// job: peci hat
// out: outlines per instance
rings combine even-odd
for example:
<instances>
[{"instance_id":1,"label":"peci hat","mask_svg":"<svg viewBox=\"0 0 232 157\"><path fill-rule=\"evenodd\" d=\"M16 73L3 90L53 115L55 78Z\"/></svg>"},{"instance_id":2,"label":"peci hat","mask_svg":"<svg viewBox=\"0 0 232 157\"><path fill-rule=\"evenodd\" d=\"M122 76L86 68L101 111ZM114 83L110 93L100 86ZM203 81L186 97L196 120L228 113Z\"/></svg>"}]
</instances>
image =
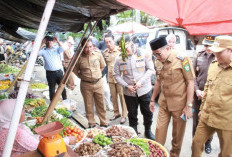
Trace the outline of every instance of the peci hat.
<instances>
[{"instance_id":1,"label":"peci hat","mask_svg":"<svg viewBox=\"0 0 232 157\"><path fill-rule=\"evenodd\" d=\"M205 37L202 42L203 45L207 45L212 46L214 42L217 35L209 35L205 36Z\"/></svg>"},{"instance_id":2,"label":"peci hat","mask_svg":"<svg viewBox=\"0 0 232 157\"><path fill-rule=\"evenodd\" d=\"M218 36L216 37L214 42L212 46L210 47L208 48L215 53L221 52L228 48L232 48L232 37L230 36L224 35L226 36Z\"/></svg>"},{"instance_id":3,"label":"peci hat","mask_svg":"<svg viewBox=\"0 0 232 157\"><path fill-rule=\"evenodd\" d=\"M154 39L150 41L150 45L152 50L156 50L166 45L167 45L167 41L165 37L161 37Z\"/></svg>"}]
</instances>

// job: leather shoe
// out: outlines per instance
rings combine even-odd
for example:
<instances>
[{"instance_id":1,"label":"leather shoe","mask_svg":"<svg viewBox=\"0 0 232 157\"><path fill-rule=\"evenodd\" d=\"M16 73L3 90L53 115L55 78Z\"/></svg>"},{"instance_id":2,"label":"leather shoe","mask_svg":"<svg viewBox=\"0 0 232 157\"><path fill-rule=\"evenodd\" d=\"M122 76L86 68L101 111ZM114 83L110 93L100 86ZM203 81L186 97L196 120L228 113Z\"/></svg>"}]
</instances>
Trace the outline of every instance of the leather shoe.
<instances>
[{"instance_id":1,"label":"leather shoe","mask_svg":"<svg viewBox=\"0 0 232 157\"><path fill-rule=\"evenodd\" d=\"M126 117L122 117L120 123L120 124L124 124L126 121L127 120Z\"/></svg>"},{"instance_id":2,"label":"leather shoe","mask_svg":"<svg viewBox=\"0 0 232 157\"><path fill-rule=\"evenodd\" d=\"M105 127L105 128L109 127L109 124L103 124L105 125L100 125L100 127Z\"/></svg>"},{"instance_id":3,"label":"leather shoe","mask_svg":"<svg viewBox=\"0 0 232 157\"><path fill-rule=\"evenodd\" d=\"M155 140L155 136L154 135L151 131L151 129L145 129L145 137L151 140Z\"/></svg>"},{"instance_id":4,"label":"leather shoe","mask_svg":"<svg viewBox=\"0 0 232 157\"><path fill-rule=\"evenodd\" d=\"M116 115L118 116L112 116L114 117L110 118L110 122L111 121L115 120L121 117L121 115Z\"/></svg>"},{"instance_id":5,"label":"leather shoe","mask_svg":"<svg viewBox=\"0 0 232 157\"><path fill-rule=\"evenodd\" d=\"M207 144L206 146L205 144L205 152L208 154L210 154L212 149L211 146L211 144Z\"/></svg>"},{"instance_id":6,"label":"leather shoe","mask_svg":"<svg viewBox=\"0 0 232 157\"><path fill-rule=\"evenodd\" d=\"M97 126L95 125L89 125L89 128L93 128Z\"/></svg>"}]
</instances>

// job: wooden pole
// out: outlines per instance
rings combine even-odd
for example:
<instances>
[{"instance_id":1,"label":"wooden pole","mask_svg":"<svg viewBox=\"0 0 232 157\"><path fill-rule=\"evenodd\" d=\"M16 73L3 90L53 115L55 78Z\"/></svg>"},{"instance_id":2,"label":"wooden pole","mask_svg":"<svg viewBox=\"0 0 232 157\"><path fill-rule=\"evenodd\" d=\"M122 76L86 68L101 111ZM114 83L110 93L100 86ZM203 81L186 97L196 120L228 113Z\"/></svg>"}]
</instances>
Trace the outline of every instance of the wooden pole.
<instances>
[{"instance_id":1,"label":"wooden pole","mask_svg":"<svg viewBox=\"0 0 232 157\"><path fill-rule=\"evenodd\" d=\"M51 115L55 107L55 106L59 99L61 94L63 91L70 75L74 68L83 51L85 46L87 42L87 40L83 46L79 53L76 52L70 62L66 72L65 73L53 98L49 105L49 107L45 115L42 123L47 122ZM97 24L100 20L98 20L94 25L92 29L87 38L88 39L90 39L89 38L93 32ZM87 32L90 25L90 22L87 27L84 34L83 35L78 47L80 47L81 42L83 39L86 33Z\"/></svg>"},{"instance_id":2,"label":"wooden pole","mask_svg":"<svg viewBox=\"0 0 232 157\"><path fill-rule=\"evenodd\" d=\"M12 87L14 86L17 81L17 80L24 72L26 68L28 61L29 60L27 60L24 65L20 71L17 75L16 77L9 87L6 92L9 92Z\"/></svg>"}]
</instances>

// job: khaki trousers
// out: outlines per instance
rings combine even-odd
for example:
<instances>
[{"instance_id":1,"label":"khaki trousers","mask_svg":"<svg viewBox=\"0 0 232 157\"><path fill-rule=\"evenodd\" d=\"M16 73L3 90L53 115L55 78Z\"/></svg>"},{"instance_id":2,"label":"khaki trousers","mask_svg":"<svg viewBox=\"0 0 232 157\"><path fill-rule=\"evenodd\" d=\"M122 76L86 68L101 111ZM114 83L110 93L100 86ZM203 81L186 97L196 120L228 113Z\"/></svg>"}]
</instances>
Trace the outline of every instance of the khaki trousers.
<instances>
[{"instance_id":1,"label":"khaki trousers","mask_svg":"<svg viewBox=\"0 0 232 157\"><path fill-rule=\"evenodd\" d=\"M101 79L95 84L89 83L82 81L81 82L80 89L84 100L85 106L86 115L88 120L89 125L95 125L96 122L94 118L94 103L95 105L98 116L100 120L100 125L105 125L107 124L106 119L106 109L104 103L104 97L103 80Z\"/></svg>"},{"instance_id":2,"label":"khaki trousers","mask_svg":"<svg viewBox=\"0 0 232 157\"><path fill-rule=\"evenodd\" d=\"M219 157L232 157L232 131L224 130L213 128L204 123L205 122L200 121L197 127L195 135L193 139L192 148L192 157L201 157L202 151L203 151L205 142L216 132L217 132L220 144L220 147L221 151L219 155ZM231 125L230 123L229 125Z\"/></svg>"},{"instance_id":3,"label":"khaki trousers","mask_svg":"<svg viewBox=\"0 0 232 157\"><path fill-rule=\"evenodd\" d=\"M123 94L122 86L121 85L117 83L113 83L109 82L110 92L112 97L112 101L114 109L114 116L116 116L120 115L118 101L118 93L119 95L121 104L122 112L122 117L127 117L127 109Z\"/></svg>"},{"instance_id":4,"label":"khaki trousers","mask_svg":"<svg viewBox=\"0 0 232 157\"><path fill-rule=\"evenodd\" d=\"M159 110L157 123L155 137L156 137L156 141L163 145L165 144L167 135L167 131L171 116L173 118L173 122L172 137L172 148L170 152L170 157L178 157L180 153L183 139L185 131L186 124L187 123L180 118L180 117L182 113L182 110L176 111L168 111L167 107L166 109L160 107Z\"/></svg>"}]
</instances>

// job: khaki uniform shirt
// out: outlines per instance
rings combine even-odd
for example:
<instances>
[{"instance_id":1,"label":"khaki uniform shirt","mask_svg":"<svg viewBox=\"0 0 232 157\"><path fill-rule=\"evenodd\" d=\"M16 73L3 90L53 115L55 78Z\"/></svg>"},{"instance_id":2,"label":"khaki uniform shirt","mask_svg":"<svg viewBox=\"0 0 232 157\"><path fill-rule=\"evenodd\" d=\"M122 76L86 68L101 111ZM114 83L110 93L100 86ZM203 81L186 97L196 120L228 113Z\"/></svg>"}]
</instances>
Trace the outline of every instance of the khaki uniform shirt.
<instances>
[{"instance_id":1,"label":"khaki uniform shirt","mask_svg":"<svg viewBox=\"0 0 232 157\"><path fill-rule=\"evenodd\" d=\"M232 61L229 66L225 68L223 68L219 65L217 61L213 61L209 68L207 81L204 90L205 94L202 101L201 109L202 111L200 120L212 127L224 130L232 130L232 76Z\"/></svg>"},{"instance_id":2,"label":"khaki uniform shirt","mask_svg":"<svg viewBox=\"0 0 232 157\"><path fill-rule=\"evenodd\" d=\"M121 52L119 51L117 46L116 45L113 51L111 51L107 48L104 52L104 56L106 63L108 66L108 82L113 83L117 83L117 82L114 78L113 73L114 69L114 65L116 57L120 55Z\"/></svg>"},{"instance_id":3,"label":"khaki uniform shirt","mask_svg":"<svg viewBox=\"0 0 232 157\"><path fill-rule=\"evenodd\" d=\"M181 110L186 106L187 100L187 81L189 80L193 80L195 76L192 65L192 63L191 59L186 57L187 58L179 57L175 54L177 53L171 51L170 55L169 56L165 62L163 63L157 60L155 62L155 66L157 78L161 85L161 94L159 100L160 107L166 108L170 111L176 111Z\"/></svg>"},{"instance_id":4,"label":"khaki uniform shirt","mask_svg":"<svg viewBox=\"0 0 232 157\"><path fill-rule=\"evenodd\" d=\"M102 73L101 69L103 69L106 65L103 57L100 52L93 51L91 55L89 56L87 56L83 54L80 57L73 71L80 79L86 81L91 81L89 82L95 81L101 78L102 77Z\"/></svg>"}]
</instances>

